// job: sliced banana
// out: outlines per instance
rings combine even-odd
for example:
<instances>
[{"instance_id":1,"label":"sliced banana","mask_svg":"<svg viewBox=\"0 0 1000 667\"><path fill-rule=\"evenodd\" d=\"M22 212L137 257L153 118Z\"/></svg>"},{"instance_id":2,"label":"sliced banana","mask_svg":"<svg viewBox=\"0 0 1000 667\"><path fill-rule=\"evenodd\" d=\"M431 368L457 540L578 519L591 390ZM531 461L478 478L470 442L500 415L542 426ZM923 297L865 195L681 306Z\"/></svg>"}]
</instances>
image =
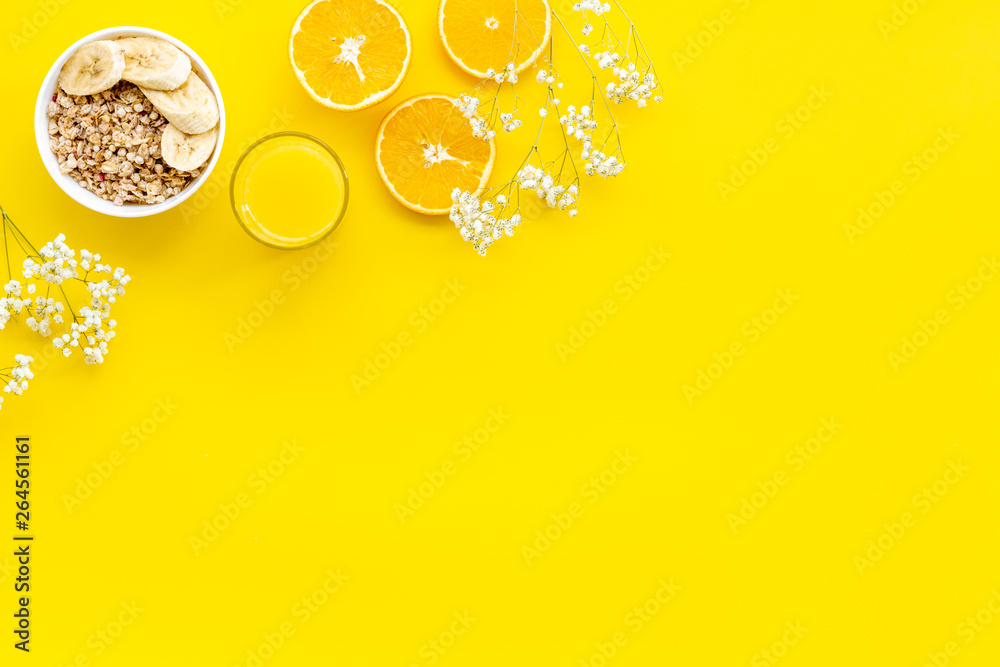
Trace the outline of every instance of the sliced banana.
<instances>
[{"instance_id":1,"label":"sliced banana","mask_svg":"<svg viewBox=\"0 0 1000 667\"><path fill-rule=\"evenodd\" d=\"M177 129L174 125L170 124L165 129L161 137L161 155L164 161L169 165L180 171L192 171L203 165L213 153L218 137L218 127L214 127L209 131L194 135L186 134Z\"/></svg>"},{"instance_id":2,"label":"sliced banana","mask_svg":"<svg viewBox=\"0 0 1000 667\"><path fill-rule=\"evenodd\" d=\"M125 68L122 78L141 87L157 90L172 90L184 83L191 71L191 63L189 57L178 48L166 41L155 37L130 37L118 39L116 43L123 48L125 59Z\"/></svg>"},{"instance_id":3,"label":"sliced banana","mask_svg":"<svg viewBox=\"0 0 1000 667\"><path fill-rule=\"evenodd\" d=\"M120 81L125 69L125 57L121 46L110 40L100 40L82 46L72 55L62 68L59 78L59 85L67 94L84 96L101 92L112 87Z\"/></svg>"},{"instance_id":4,"label":"sliced banana","mask_svg":"<svg viewBox=\"0 0 1000 667\"><path fill-rule=\"evenodd\" d=\"M183 84L173 90L167 91L156 90L140 86L141 91L168 122L182 132L193 135L204 133L215 126L219 120L219 109L215 95L195 73L191 72Z\"/></svg>"}]
</instances>

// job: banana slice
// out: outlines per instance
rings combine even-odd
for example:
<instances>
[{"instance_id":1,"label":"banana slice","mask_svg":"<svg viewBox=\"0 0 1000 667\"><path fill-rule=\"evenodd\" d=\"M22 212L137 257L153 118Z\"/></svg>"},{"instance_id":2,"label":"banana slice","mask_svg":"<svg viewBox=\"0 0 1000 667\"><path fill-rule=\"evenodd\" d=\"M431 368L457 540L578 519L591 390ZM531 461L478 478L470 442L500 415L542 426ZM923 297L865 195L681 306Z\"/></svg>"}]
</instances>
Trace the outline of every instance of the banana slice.
<instances>
[{"instance_id":1,"label":"banana slice","mask_svg":"<svg viewBox=\"0 0 1000 667\"><path fill-rule=\"evenodd\" d=\"M209 131L193 135L186 134L177 129L174 125L170 124L165 129L161 137L161 155L164 161L169 165L180 171L192 171L203 165L213 153L218 137L218 127L214 127Z\"/></svg>"},{"instance_id":2,"label":"banana slice","mask_svg":"<svg viewBox=\"0 0 1000 667\"><path fill-rule=\"evenodd\" d=\"M157 90L172 90L184 83L191 71L191 63L189 57L178 48L166 41L155 37L131 37L118 39L116 43L123 48L125 59L125 68L122 79L142 87Z\"/></svg>"},{"instance_id":3,"label":"banana slice","mask_svg":"<svg viewBox=\"0 0 1000 667\"><path fill-rule=\"evenodd\" d=\"M67 94L84 96L101 92L110 88L119 82L125 69L125 58L122 48L112 40L102 40L83 45L72 55L62 68L59 78L59 85Z\"/></svg>"},{"instance_id":4,"label":"banana slice","mask_svg":"<svg viewBox=\"0 0 1000 667\"><path fill-rule=\"evenodd\" d=\"M152 103L159 113L165 117L169 123L182 132L194 135L204 133L216 125L219 120L219 109L215 96L205 83L192 71L183 84L173 90L167 91L156 90L140 86L141 91Z\"/></svg>"}]
</instances>

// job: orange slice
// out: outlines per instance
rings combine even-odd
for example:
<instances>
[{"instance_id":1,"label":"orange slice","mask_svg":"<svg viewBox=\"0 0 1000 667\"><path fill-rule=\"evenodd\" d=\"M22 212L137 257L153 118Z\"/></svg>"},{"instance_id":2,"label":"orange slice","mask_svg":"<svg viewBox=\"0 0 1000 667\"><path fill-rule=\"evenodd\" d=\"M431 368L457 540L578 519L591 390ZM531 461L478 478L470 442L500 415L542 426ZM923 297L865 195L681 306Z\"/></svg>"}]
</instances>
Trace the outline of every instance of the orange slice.
<instances>
[{"instance_id":1,"label":"orange slice","mask_svg":"<svg viewBox=\"0 0 1000 667\"><path fill-rule=\"evenodd\" d=\"M551 32L551 13L547 0L442 0L439 11L439 33L449 55L463 70L480 78L490 78L488 70L503 71L509 63L514 63L516 72L521 72L535 62L547 45Z\"/></svg>"},{"instance_id":2,"label":"orange slice","mask_svg":"<svg viewBox=\"0 0 1000 667\"><path fill-rule=\"evenodd\" d=\"M451 97L433 94L415 97L405 101L390 111L382 122L377 135L375 155L379 173L390 192L400 203L417 212L428 215L441 215L449 213L452 203L452 191L456 188L478 194L484 189L494 165L495 147L493 140L487 141L473 136L471 127Z\"/></svg>"},{"instance_id":3,"label":"orange slice","mask_svg":"<svg viewBox=\"0 0 1000 667\"><path fill-rule=\"evenodd\" d=\"M411 60L411 39L403 19L393 7L381 0L315 0L304 9L293 26L289 46L291 64L301 84L314 99L324 105L342 111L359 110L377 103L392 94L402 83Z\"/></svg>"}]
</instances>

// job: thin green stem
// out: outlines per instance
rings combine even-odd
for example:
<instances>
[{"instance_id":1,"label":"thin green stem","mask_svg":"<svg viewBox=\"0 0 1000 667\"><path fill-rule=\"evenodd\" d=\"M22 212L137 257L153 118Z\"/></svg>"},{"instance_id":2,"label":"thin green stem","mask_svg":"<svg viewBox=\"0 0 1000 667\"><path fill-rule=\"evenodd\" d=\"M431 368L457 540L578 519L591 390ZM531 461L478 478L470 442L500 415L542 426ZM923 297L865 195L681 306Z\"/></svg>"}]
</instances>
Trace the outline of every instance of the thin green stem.
<instances>
[{"instance_id":1,"label":"thin green stem","mask_svg":"<svg viewBox=\"0 0 1000 667\"><path fill-rule=\"evenodd\" d=\"M6 232L8 224L12 231L11 237L15 240L24 254L29 258L41 260L40 253L26 236L0 206L4 226L5 252L7 249ZM80 319L72 307L64 288L60 283L59 288L65 304L76 322ZM32 250L33 254L27 251L21 242L22 238L26 245ZM9 261L9 254L8 252L7 260L9 276L12 278ZM46 299L50 292L51 284L50 282L46 293Z\"/></svg>"},{"instance_id":2,"label":"thin green stem","mask_svg":"<svg viewBox=\"0 0 1000 667\"><path fill-rule=\"evenodd\" d=\"M630 36L634 33L636 44L637 59L639 56L639 48L642 49L643 56L648 64L648 68L656 77L656 71L648 52L641 39L634 23L617 0L614 0L614 3L630 25ZM659 76L656 81L659 82Z\"/></svg>"},{"instance_id":3,"label":"thin green stem","mask_svg":"<svg viewBox=\"0 0 1000 667\"><path fill-rule=\"evenodd\" d=\"M7 238L7 233L6 214L1 207L0 212L2 212L3 219L2 221L3 225L4 243L5 256L8 274L8 282L13 280L11 268L10 264L9 249Z\"/></svg>"},{"instance_id":4,"label":"thin green stem","mask_svg":"<svg viewBox=\"0 0 1000 667\"><path fill-rule=\"evenodd\" d=\"M579 46L573 38L568 29L558 15L553 12L554 16L573 45L590 72L592 76L593 84L593 90L600 91L600 95L610 117L619 148L618 152L622 155L620 132L619 134L618 125L613 112L602 88L598 85L599 79L596 73L591 66L585 55L580 51Z\"/></svg>"}]
</instances>

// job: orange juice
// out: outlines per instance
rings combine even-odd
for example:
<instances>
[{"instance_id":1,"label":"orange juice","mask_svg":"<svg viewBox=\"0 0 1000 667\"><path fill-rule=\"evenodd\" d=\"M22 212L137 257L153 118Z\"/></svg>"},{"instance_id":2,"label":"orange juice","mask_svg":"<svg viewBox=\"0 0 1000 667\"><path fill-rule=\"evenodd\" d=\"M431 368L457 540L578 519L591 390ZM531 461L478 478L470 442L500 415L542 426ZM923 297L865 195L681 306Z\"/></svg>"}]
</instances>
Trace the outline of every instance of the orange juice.
<instances>
[{"instance_id":1,"label":"orange juice","mask_svg":"<svg viewBox=\"0 0 1000 667\"><path fill-rule=\"evenodd\" d=\"M348 195L347 179L342 164L330 148L315 138L297 133L279 133L268 137L255 144L243 155L234 171L231 192L233 208L242 225L258 241L275 248L294 249L312 245L328 235L339 223L346 210Z\"/></svg>"}]
</instances>

